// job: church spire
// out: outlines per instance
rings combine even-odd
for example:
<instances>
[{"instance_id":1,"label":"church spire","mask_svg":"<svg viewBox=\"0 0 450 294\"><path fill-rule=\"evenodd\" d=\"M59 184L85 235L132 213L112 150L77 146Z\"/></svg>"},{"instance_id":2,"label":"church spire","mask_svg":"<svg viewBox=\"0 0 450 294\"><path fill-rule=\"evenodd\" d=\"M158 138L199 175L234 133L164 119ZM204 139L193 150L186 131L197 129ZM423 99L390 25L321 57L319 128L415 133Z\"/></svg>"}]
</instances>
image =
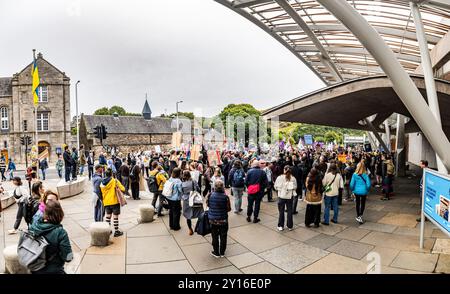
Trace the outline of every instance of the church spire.
<instances>
[{"instance_id":1,"label":"church spire","mask_svg":"<svg viewBox=\"0 0 450 294\"><path fill-rule=\"evenodd\" d=\"M146 95L146 98L144 106L142 113L143 116L145 120L151 120L151 116L152 114L148 101L147 93Z\"/></svg>"}]
</instances>

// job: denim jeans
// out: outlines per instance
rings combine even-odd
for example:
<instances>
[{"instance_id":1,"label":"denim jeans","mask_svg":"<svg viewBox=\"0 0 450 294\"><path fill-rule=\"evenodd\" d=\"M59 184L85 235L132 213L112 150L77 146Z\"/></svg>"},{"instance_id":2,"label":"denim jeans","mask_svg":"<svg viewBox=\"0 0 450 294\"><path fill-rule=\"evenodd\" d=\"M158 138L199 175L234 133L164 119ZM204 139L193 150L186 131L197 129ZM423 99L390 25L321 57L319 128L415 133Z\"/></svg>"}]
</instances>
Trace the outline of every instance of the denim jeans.
<instances>
[{"instance_id":1,"label":"denim jeans","mask_svg":"<svg viewBox=\"0 0 450 294\"><path fill-rule=\"evenodd\" d=\"M80 169L79 174L82 176L84 174L84 170L85 166L80 164Z\"/></svg>"},{"instance_id":2,"label":"denim jeans","mask_svg":"<svg viewBox=\"0 0 450 294\"><path fill-rule=\"evenodd\" d=\"M339 207L338 202L338 196L331 197L327 196L325 196L324 199L325 206L324 211L324 221L325 223L329 223L330 215L330 210L332 206L333 208L333 220L334 222L338 222Z\"/></svg>"},{"instance_id":3,"label":"denim jeans","mask_svg":"<svg viewBox=\"0 0 450 294\"><path fill-rule=\"evenodd\" d=\"M71 166L65 166L65 181L68 182L70 181L71 173Z\"/></svg>"},{"instance_id":4,"label":"denim jeans","mask_svg":"<svg viewBox=\"0 0 450 294\"><path fill-rule=\"evenodd\" d=\"M234 204L235 208L234 212L239 212L242 206L242 199L244 188L242 188L232 187L232 190L234 198Z\"/></svg>"}]
</instances>

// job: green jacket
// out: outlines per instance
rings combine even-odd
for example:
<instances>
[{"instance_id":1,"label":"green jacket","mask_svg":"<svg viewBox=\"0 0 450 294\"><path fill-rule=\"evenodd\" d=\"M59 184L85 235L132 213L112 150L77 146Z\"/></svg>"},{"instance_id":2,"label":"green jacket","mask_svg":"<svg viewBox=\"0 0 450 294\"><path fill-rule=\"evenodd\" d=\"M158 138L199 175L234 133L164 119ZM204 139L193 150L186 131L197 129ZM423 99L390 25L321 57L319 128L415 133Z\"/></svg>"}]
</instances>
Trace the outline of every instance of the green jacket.
<instances>
[{"instance_id":1,"label":"green jacket","mask_svg":"<svg viewBox=\"0 0 450 294\"><path fill-rule=\"evenodd\" d=\"M57 225L40 221L34 223L30 226L29 231L32 232L38 236L44 236L49 244L46 249L47 263L45 267L38 272L40 273L64 273L64 266L65 262L70 262L73 258L73 254L68 235L64 228L63 228L61 224Z\"/></svg>"}]
</instances>

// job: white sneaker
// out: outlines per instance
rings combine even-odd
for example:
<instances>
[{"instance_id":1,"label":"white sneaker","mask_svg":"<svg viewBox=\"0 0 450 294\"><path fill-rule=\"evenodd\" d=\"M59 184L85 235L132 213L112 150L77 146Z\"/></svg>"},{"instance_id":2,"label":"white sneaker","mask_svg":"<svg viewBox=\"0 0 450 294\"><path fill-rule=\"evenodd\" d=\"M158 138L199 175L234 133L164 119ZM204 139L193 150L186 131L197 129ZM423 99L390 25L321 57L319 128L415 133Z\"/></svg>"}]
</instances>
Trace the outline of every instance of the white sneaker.
<instances>
[{"instance_id":1,"label":"white sneaker","mask_svg":"<svg viewBox=\"0 0 450 294\"><path fill-rule=\"evenodd\" d=\"M278 231L283 231L285 229L282 227L278 227Z\"/></svg>"},{"instance_id":2,"label":"white sneaker","mask_svg":"<svg viewBox=\"0 0 450 294\"><path fill-rule=\"evenodd\" d=\"M10 229L9 231L8 229L8 234L13 235L11 234L16 234L18 231L14 229Z\"/></svg>"}]
</instances>

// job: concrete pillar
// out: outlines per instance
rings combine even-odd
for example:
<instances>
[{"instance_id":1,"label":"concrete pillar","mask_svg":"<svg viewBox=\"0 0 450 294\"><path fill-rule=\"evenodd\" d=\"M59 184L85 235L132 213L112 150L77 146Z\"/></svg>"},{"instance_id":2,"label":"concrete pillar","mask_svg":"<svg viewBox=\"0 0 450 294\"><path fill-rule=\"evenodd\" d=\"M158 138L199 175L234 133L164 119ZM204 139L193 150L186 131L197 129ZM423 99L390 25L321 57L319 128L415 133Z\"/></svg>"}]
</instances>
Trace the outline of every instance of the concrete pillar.
<instances>
[{"instance_id":1,"label":"concrete pillar","mask_svg":"<svg viewBox=\"0 0 450 294\"><path fill-rule=\"evenodd\" d=\"M406 163L405 140L405 117L399 114L397 116L397 122L396 145L396 165L397 176L400 177L404 177L406 174Z\"/></svg>"},{"instance_id":2,"label":"concrete pillar","mask_svg":"<svg viewBox=\"0 0 450 294\"><path fill-rule=\"evenodd\" d=\"M373 124L370 120L366 118L365 121L366 123L372 131L372 132L376 138L379 142L379 143L384 150L389 150L388 147L383 140L376 129Z\"/></svg>"},{"instance_id":3,"label":"concrete pillar","mask_svg":"<svg viewBox=\"0 0 450 294\"><path fill-rule=\"evenodd\" d=\"M384 123L385 127L386 141L386 145L388 149L387 148L386 153L390 153L391 151L391 139L390 141L391 136L390 132L390 128L388 120L387 119Z\"/></svg>"}]
</instances>

